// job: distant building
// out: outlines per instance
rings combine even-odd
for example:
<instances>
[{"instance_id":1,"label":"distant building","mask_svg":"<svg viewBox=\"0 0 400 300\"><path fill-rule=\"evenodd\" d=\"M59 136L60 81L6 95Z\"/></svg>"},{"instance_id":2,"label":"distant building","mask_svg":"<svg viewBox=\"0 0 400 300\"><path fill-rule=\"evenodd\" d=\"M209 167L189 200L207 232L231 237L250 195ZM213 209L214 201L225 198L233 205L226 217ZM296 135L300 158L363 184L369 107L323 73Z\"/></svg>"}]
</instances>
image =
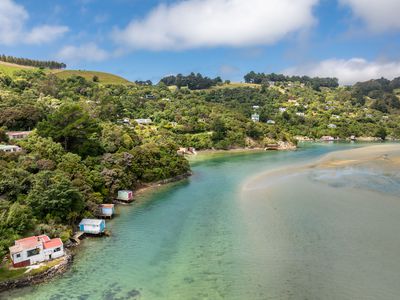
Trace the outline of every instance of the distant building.
<instances>
[{"instance_id":1,"label":"distant building","mask_svg":"<svg viewBox=\"0 0 400 300\"><path fill-rule=\"evenodd\" d=\"M338 115L332 115L332 118L336 119L340 119L340 116Z\"/></svg>"},{"instance_id":2,"label":"distant building","mask_svg":"<svg viewBox=\"0 0 400 300\"><path fill-rule=\"evenodd\" d=\"M155 99L156 97L155 96L151 94L149 94L145 95L145 98L148 99Z\"/></svg>"},{"instance_id":3,"label":"distant building","mask_svg":"<svg viewBox=\"0 0 400 300\"><path fill-rule=\"evenodd\" d=\"M280 107L279 110L282 114L284 112L288 109L284 107Z\"/></svg>"},{"instance_id":4,"label":"distant building","mask_svg":"<svg viewBox=\"0 0 400 300\"><path fill-rule=\"evenodd\" d=\"M259 122L259 114L254 113L254 114L251 115L251 120L254 122Z\"/></svg>"},{"instance_id":5,"label":"distant building","mask_svg":"<svg viewBox=\"0 0 400 300\"><path fill-rule=\"evenodd\" d=\"M261 106L255 105L253 107L254 110L258 110L260 107Z\"/></svg>"},{"instance_id":6,"label":"distant building","mask_svg":"<svg viewBox=\"0 0 400 300\"><path fill-rule=\"evenodd\" d=\"M58 258L64 256L64 249L62 241L59 238L51 239L46 235L41 235L39 236L34 236L22 239L15 241L15 245L9 248L10 253L10 257L12 261L14 267L24 267L38 263Z\"/></svg>"},{"instance_id":7,"label":"distant building","mask_svg":"<svg viewBox=\"0 0 400 300\"><path fill-rule=\"evenodd\" d=\"M334 137L330 136L323 136L319 139L322 141L333 141L336 139Z\"/></svg>"},{"instance_id":8,"label":"distant building","mask_svg":"<svg viewBox=\"0 0 400 300\"><path fill-rule=\"evenodd\" d=\"M101 212L101 216L106 217L110 217L110 218L114 215L115 211L115 205L113 204L101 204L100 207Z\"/></svg>"},{"instance_id":9,"label":"distant building","mask_svg":"<svg viewBox=\"0 0 400 300\"><path fill-rule=\"evenodd\" d=\"M305 113L301 112L296 112L296 115L299 116L304 117L305 115Z\"/></svg>"},{"instance_id":10,"label":"distant building","mask_svg":"<svg viewBox=\"0 0 400 300\"><path fill-rule=\"evenodd\" d=\"M123 124L130 125L130 119L128 118L124 118L122 122Z\"/></svg>"},{"instance_id":11,"label":"distant building","mask_svg":"<svg viewBox=\"0 0 400 300\"><path fill-rule=\"evenodd\" d=\"M14 145L0 145L0 151L6 152L8 153L19 152L23 150L19 147Z\"/></svg>"},{"instance_id":12,"label":"distant building","mask_svg":"<svg viewBox=\"0 0 400 300\"><path fill-rule=\"evenodd\" d=\"M337 128L337 125L333 124L328 124L328 128L333 129Z\"/></svg>"},{"instance_id":13,"label":"distant building","mask_svg":"<svg viewBox=\"0 0 400 300\"><path fill-rule=\"evenodd\" d=\"M119 190L118 193L117 200L128 202L132 201L133 199L133 191L129 190Z\"/></svg>"},{"instance_id":14,"label":"distant building","mask_svg":"<svg viewBox=\"0 0 400 300\"><path fill-rule=\"evenodd\" d=\"M11 131L6 133L8 136L10 141L11 140L20 140L26 138L28 135L32 133L32 131Z\"/></svg>"},{"instance_id":15,"label":"distant building","mask_svg":"<svg viewBox=\"0 0 400 300\"><path fill-rule=\"evenodd\" d=\"M274 124L277 123L273 120L267 120L267 124Z\"/></svg>"},{"instance_id":16,"label":"distant building","mask_svg":"<svg viewBox=\"0 0 400 300\"><path fill-rule=\"evenodd\" d=\"M98 219L83 219L79 224L79 230L85 233L94 234L99 234L104 233L106 225L104 220Z\"/></svg>"},{"instance_id":17,"label":"distant building","mask_svg":"<svg viewBox=\"0 0 400 300\"><path fill-rule=\"evenodd\" d=\"M153 123L151 119L147 118L148 119L135 119L136 123L140 125L148 125Z\"/></svg>"}]
</instances>

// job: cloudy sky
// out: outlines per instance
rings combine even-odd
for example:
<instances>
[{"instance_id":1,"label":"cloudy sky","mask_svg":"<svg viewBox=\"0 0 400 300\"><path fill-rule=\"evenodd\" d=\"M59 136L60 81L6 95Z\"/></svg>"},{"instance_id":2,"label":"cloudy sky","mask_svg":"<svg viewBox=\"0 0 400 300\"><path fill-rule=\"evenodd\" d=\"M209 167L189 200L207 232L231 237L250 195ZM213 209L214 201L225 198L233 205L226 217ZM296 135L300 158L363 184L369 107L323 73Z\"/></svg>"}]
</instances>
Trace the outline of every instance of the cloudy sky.
<instances>
[{"instance_id":1,"label":"cloudy sky","mask_svg":"<svg viewBox=\"0 0 400 300\"><path fill-rule=\"evenodd\" d=\"M389 78L400 76L400 0L163 0L8 0L0 0L0 53L23 57L60 60L68 64L69 68L101 70L119 74L131 80L156 80L168 74L199 72L209 76L218 76L240 82L244 74L250 71L319 76L337 76L342 84L350 84L359 81L383 76Z\"/></svg>"}]
</instances>

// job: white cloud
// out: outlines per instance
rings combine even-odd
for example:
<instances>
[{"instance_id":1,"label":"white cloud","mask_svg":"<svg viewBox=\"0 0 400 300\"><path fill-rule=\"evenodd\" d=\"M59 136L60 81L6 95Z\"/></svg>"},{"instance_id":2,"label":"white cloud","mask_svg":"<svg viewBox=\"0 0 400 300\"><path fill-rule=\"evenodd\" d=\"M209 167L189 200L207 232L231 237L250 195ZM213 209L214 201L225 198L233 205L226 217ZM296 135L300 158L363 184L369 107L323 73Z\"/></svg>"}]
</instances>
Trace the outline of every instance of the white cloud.
<instances>
[{"instance_id":1,"label":"white cloud","mask_svg":"<svg viewBox=\"0 0 400 300\"><path fill-rule=\"evenodd\" d=\"M23 44L38 44L50 42L57 38L61 37L64 33L68 31L68 27L64 26L54 26L46 25L35 27L28 31L25 27L26 22L29 18L29 15L23 6L17 4L11 0L0 0L0 44L8 45Z\"/></svg>"},{"instance_id":2,"label":"white cloud","mask_svg":"<svg viewBox=\"0 0 400 300\"><path fill-rule=\"evenodd\" d=\"M273 44L291 33L297 32L308 28L316 22L312 12L313 8L320 0L189 0L167 5L162 4L155 8L143 20L134 20L125 28L114 33L114 39L120 44L135 49L166 50L178 50L202 47L231 46L235 47Z\"/></svg>"},{"instance_id":3,"label":"white cloud","mask_svg":"<svg viewBox=\"0 0 400 300\"><path fill-rule=\"evenodd\" d=\"M343 59L328 59L315 64L305 65L307 66L289 68L283 71L284 74L295 75L306 75L314 77L316 76L323 77L337 77L341 85L353 84L359 81L364 81L376 78L384 77L390 79L400 76L400 61L382 62L378 61L372 61L370 62L362 58L352 58L347 60Z\"/></svg>"},{"instance_id":4,"label":"white cloud","mask_svg":"<svg viewBox=\"0 0 400 300\"><path fill-rule=\"evenodd\" d=\"M47 43L52 41L64 35L69 30L68 27L64 26L53 26L43 25L45 26L40 26L33 28L31 32L27 33L26 38L26 42L30 44L38 44Z\"/></svg>"},{"instance_id":5,"label":"white cloud","mask_svg":"<svg viewBox=\"0 0 400 300\"><path fill-rule=\"evenodd\" d=\"M73 45L66 46L60 50L58 54L56 55L58 59L69 62L88 61L93 62L105 60L109 57L109 53L106 51L100 48L94 43L88 43L80 46L71 46Z\"/></svg>"},{"instance_id":6,"label":"white cloud","mask_svg":"<svg viewBox=\"0 0 400 300\"><path fill-rule=\"evenodd\" d=\"M338 0L342 5L346 5L350 6L355 16L359 18L365 22L369 30L376 32L380 32L388 30L396 30L400 29L400 20L399 16L400 6L400 0Z\"/></svg>"}]
</instances>

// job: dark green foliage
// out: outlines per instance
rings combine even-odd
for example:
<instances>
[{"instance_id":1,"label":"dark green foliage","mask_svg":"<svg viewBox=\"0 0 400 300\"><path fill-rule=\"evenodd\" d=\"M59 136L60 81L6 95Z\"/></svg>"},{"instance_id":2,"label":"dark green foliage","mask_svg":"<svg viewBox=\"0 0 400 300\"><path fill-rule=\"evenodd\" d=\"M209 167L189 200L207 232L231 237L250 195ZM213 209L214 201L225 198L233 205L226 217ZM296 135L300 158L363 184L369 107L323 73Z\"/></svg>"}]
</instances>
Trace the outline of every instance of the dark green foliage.
<instances>
[{"instance_id":1,"label":"dark green foliage","mask_svg":"<svg viewBox=\"0 0 400 300\"><path fill-rule=\"evenodd\" d=\"M62 174L58 175L48 171L43 171L36 176L31 190L27 198L27 204L31 207L34 212L40 219L44 219L48 214L52 216L52 218L57 218L62 221L69 221L74 212L78 214L82 211L84 204L82 194L73 185L71 181L63 177Z\"/></svg>"},{"instance_id":2,"label":"dark green foliage","mask_svg":"<svg viewBox=\"0 0 400 300\"><path fill-rule=\"evenodd\" d=\"M318 90L323 87L335 88L339 86L337 78L321 78L317 77L311 78L307 76L286 76L282 74L277 74L273 73L269 74L260 73L256 73L252 71L247 74L244 77L246 83L264 84L268 84L270 82L298 82L310 85L313 89Z\"/></svg>"},{"instance_id":3,"label":"dark green foliage","mask_svg":"<svg viewBox=\"0 0 400 300\"><path fill-rule=\"evenodd\" d=\"M192 73L187 76L183 76L181 73L176 76L173 75L162 78L160 82L164 83L165 85L170 86L174 85L179 88L183 87L187 87L191 90L197 90L206 89L216 85L222 83L222 79L219 77L212 79L205 77L198 73L196 74Z\"/></svg>"},{"instance_id":4,"label":"dark green foliage","mask_svg":"<svg viewBox=\"0 0 400 300\"><path fill-rule=\"evenodd\" d=\"M66 151L70 151L79 154L84 157L89 155L94 156L101 154L102 150L98 141L98 136L100 133L100 128L97 122L86 112L78 105L74 104L64 104L55 113L48 116L46 121L41 122L38 126L38 133L46 137L51 137L54 141L62 143Z\"/></svg>"},{"instance_id":5,"label":"dark green foliage","mask_svg":"<svg viewBox=\"0 0 400 300\"><path fill-rule=\"evenodd\" d=\"M66 68L66 64L65 63L61 63L54 61L45 61L35 60L24 58L20 58L12 56L7 56L3 54L4 55L0 55L0 61L16 64L26 66L30 66L40 68L58 69L62 69Z\"/></svg>"}]
</instances>

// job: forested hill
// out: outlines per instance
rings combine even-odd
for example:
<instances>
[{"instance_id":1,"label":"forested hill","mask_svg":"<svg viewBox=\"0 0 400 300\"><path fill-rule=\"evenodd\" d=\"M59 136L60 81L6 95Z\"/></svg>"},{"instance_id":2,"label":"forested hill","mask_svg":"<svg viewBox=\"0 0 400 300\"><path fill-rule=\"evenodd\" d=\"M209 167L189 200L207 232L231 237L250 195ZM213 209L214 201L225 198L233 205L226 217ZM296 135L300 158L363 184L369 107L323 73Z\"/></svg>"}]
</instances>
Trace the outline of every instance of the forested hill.
<instances>
[{"instance_id":1,"label":"forested hill","mask_svg":"<svg viewBox=\"0 0 400 300\"><path fill-rule=\"evenodd\" d=\"M16 142L24 151L13 154L0 153L0 256L4 253L17 237L33 233L42 233L67 239L79 218L93 216L98 204L111 201L117 190L135 188L146 182L151 182L187 173L190 166L185 158L176 154L179 147L194 147L198 149L227 149L241 147L262 147L278 141L293 141L293 136L300 135L319 139L323 134L347 138L352 135L386 138L400 138L399 95L398 79L391 81L381 79L358 84L353 87L314 88L306 83L285 80L255 84L236 84L195 75L186 77L186 86L172 82L153 85L148 81L137 84L108 84L91 76L86 79L79 76L60 78L50 72L35 69L16 71L10 75L0 74L0 144L16 143L8 140L7 131L24 130L34 130L27 140ZM198 89L202 80L212 82L212 87ZM192 78L197 84L189 83Z\"/></svg>"},{"instance_id":2,"label":"forested hill","mask_svg":"<svg viewBox=\"0 0 400 300\"><path fill-rule=\"evenodd\" d=\"M0 56L0 61L8 63L14 64L39 68L58 69L64 69L67 67L65 63L62 63L54 61L47 61L35 60L26 58L22 58L11 56L7 56L3 54L1 55Z\"/></svg>"}]
</instances>

